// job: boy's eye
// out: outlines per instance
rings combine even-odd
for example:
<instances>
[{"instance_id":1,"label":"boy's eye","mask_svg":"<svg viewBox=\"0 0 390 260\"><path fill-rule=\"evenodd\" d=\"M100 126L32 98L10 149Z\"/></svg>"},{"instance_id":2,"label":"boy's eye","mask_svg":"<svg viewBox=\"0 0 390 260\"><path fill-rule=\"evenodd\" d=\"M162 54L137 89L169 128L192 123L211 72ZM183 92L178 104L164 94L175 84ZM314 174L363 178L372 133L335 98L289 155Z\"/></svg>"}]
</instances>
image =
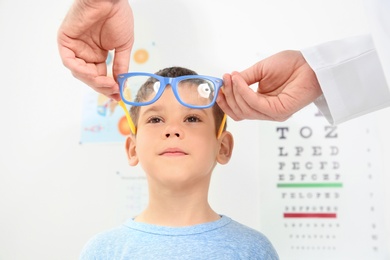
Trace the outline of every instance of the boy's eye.
<instances>
[{"instance_id":1,"label":"boy's eye","mask_svg":"<svg viewBox=\"0 0 390 260\"><path fill-rule=\"evenodd\" d=\"M185 120L187 122L199 122L201 121L199 117L194 115L190 115L192 116L188 116Z\"/></svg>"},{"instance_id":2,"label":"boy's eye","mask_svg":"<svg viewBox=\"0 0 390 260\"><path fill-rule=\"evenodd\" d=\"M152 116L154 117L150 117L147 121L147 123L151 123L153 124L162 122L162 119L160 117Z\"/></svg>"}]
</instances>

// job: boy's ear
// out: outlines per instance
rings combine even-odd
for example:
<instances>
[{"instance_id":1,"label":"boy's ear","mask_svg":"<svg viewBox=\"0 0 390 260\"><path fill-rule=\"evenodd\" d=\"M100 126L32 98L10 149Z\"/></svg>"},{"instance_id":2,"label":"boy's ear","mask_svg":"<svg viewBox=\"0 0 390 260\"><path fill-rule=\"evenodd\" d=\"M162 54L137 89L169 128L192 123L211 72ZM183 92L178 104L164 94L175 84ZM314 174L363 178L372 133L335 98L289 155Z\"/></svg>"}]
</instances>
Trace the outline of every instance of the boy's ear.
<instances>
[{"instance_id":1,"label":"boy's ear","mask_svg":"<svg viewBox=\"0 0 390 260\"><path fill-rule=\"evenodd\" d=\"M138 157L136 151L136 143L135 136L130 134L127 138L126 140L125 147L128 159L128 161L129 165L134 166L136 166L138 163L139 162Z\"/></svg>"},{"instance_id":2,"label":"boy's ear","mask_svg":"<svg viewBox=\"0 0 390 260\"><path fill-rule=\"evenodd\" d=\"M234 143L233 137L231 133L227 131L224 131L219 139L220 143L219 149L217 157L217 162L221 164L225 164L228 163L231 157L233 149Z\"/></svg>"}]
</instances>

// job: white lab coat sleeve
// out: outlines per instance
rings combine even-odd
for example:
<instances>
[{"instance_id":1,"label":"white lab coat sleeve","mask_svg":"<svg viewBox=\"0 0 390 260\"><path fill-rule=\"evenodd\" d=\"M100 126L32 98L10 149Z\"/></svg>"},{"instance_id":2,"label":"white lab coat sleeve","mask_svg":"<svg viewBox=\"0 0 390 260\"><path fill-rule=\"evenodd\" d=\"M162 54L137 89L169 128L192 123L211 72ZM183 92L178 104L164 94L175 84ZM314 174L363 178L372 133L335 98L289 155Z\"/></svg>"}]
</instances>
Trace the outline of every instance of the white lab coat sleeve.
<instances>
[{"instance_id":1,"label":"white lab coat sleeve","mask_svg":"<svg viewBox=\"0 0 390 260\"><path fill-rule=\"evenodd\" d=\"M315 72L320 83L323 94L315 103L331 124L337 124L353 118L385 107L390 106L390 32L390 0L363 0L364 6L367 16L370 28L370 35L355 37L326 43L301 51L306 60Z\"/></svg>"},{"instance_id":2,"label":"white lab coat sleeve","mask_svg":"<svg viewBox=\"0 0 390 260\"><path fill-rule=\"evenodd\" d=\"M338 124L361 115L383 108L390 105L390 94L379 58L372 39L370 35L363 35L335 41L327 42L316 46L301 50L304 57L308 63L315 72L323 93L323 95L314 102L316 105L331 124Z\"/></svg>"}]
</instances>

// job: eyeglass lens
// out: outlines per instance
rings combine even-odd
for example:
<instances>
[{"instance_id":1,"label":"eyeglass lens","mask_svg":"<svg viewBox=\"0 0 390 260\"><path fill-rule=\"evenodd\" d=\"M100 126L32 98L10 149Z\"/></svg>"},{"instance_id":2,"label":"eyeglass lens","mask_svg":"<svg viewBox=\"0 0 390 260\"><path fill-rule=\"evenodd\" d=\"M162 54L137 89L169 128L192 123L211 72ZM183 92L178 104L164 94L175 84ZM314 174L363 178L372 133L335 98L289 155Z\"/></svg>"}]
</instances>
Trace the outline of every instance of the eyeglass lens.
<instances>
[{"instance_id":1,"label":"eyeglass lens","mask_svg":"<svg viewBox=\"0 0 390 260\"><path fill-rule=\"evenodd\" d=\"M213 102L215 94L215 87L213 82L206 78L186 78L177 82L177 93L181 101L188 105L195 106L207 106ZM164 87L162 82L158 79L150 76L136 75L138 76L131 76L126 79L123 86L122 92L125 101L134 103L140 105L152 100L155 98L161 87ZM169 84L166 88L170 87Z\"/></svg>"}]
</instances>

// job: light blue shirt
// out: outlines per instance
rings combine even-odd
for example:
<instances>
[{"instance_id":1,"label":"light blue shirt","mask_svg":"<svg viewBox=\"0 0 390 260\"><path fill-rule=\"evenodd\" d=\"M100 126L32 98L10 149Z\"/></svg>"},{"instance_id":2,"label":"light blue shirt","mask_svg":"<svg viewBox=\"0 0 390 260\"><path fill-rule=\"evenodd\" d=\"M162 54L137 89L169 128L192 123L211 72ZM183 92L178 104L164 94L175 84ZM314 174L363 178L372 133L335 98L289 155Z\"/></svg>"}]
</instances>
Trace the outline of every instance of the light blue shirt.
<instances>
[{"instance_id":1,"label":"light blue shirt","mask_svg":"<svg viewBox=\"0 0 390 260\"><path fill-rule=\"evenodd\" d=\"M207 223L186 227L170 227L160 226L136 222L130 218L123 226L98 234L89 241L84 248L80 256L80 260L105 259L148 259L209 259L221 259L225 260L234 259L258 259L275 260L279 259L277 253L268 239L261 233L251 228L245 226L223 215L219 220Z\"/></svg>"}]
</instances>

